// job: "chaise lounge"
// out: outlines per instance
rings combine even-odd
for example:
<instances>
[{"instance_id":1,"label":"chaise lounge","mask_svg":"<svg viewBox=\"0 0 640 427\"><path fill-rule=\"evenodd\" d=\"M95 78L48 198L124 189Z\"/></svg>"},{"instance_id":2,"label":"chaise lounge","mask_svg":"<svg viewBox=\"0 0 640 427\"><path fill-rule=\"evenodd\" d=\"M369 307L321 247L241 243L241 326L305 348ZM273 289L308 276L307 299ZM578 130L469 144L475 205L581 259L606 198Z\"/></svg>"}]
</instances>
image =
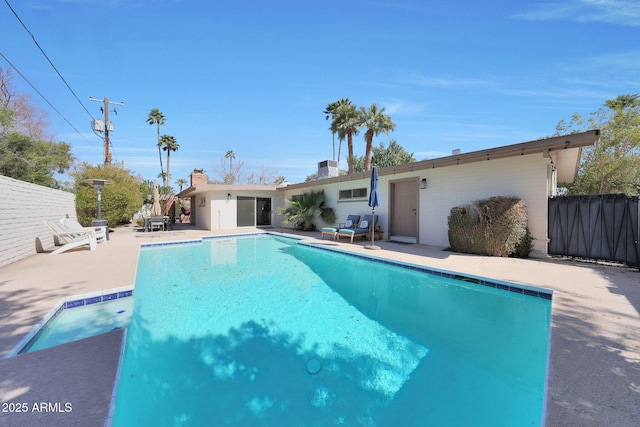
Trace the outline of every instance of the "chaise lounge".
<instances>
[{"instance_id":1,"label":"chaise lounge","mask_svg":"<svg viewBox=\"0 0 640 427\"><path fill-rule=\"evenodd\" d=\"M378 215L364 215L363 220L359 222L356 228L339 228L336 234L336 238L338 241L340 237L350 237L350 243L354 243L353 242L354 237L361 236L369 236L372 229L376 230L378 219Z\"/></svg>"},{"instance_id":2,"label":"chaise lounge","mask_svg":"<svg viewBox=\"0 0 640 427\"><path fill-rule=\"evenodd\" d=\"M327 234L331 235L334 240L336 240L338 231L341 228L345 229L346 228L355 228L358 223L360 219L360 215L348 215L347 220L343 223L339 223L338 228L330 227L323 227L321 231L321 239L324 239L324 235Z\"/></svg>"},{"instance_id":3,"label":"chaise lounge","mask_svg":"<svg viewBox=\"0 0 640 427\"><path fill-rule=\"evenodd\" d=\"M85 230L68 230L61 221L50 220L43 222L50 228L54 235L54 237L61 245L58 249L54 250L50 255L56 255L71 249L88 245L91 251L95 250L97 243L95 230L91 229Z\"/></svg>"},{"instance_id":4,"label":"chaise lounge","mask_svg":"<svg viewBox=\"0 0 640 427\"><path fill-rule=\"evenodd\" d=\"M66 230L64 231L75 232L89 233L92 229L95 234L97 243L103 243L106 239L106 232L107 226L87 227L83 227L76 219L72 218L66 218L60 221L62 225Z\"/></svg>"}]
</instances>

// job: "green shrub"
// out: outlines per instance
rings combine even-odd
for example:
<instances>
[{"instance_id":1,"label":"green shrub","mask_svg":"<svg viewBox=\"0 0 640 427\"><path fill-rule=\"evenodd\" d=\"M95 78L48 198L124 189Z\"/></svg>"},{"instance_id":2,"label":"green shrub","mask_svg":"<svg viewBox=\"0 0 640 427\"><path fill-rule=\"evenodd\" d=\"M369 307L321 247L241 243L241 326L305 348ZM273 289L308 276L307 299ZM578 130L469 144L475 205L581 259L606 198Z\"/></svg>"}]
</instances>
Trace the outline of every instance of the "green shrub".
<instances>
[{"instance_id":1,"label":"green shrub","mask_svg":"<svg viewBox=\"0 0 640 427\"><path fill-rule=\"evenodd\" d=\"M532 246L532 238L527 228L527 217L525 204L522 200L515 197L504 197L500 196L474 202L470 205L452 208L448 220L448 233L450 245L452 250L459 252L503 257L513 255L524 257L528 256Z\"/></svg>"},{"instance_id":2,"label":"green shrub","mask_svg":"<svg viewBox=\"0 0 640 427\"><path fill-rule=\"evenodd\" d=\"M313 231L316 227L314 222L318 216L324 221L331 224L336 221L335 210L325 206L325 195L324 190L307 192L293 198L295 200L286 200L289 205L287 208L280 208L279 214L288 217L283 221L283 225L306 231Z\"/></svg>"},{"instance_id":3,"label":"green shrub","mask_svg":"<svg viewBox=\"0 0 640 427\"><path fill-rule=\"evenodd\" d=\"M76 209L78 221L85 226L90 225L93 219L97 219L97 190L89 183L85 183L86 179L96 178L110 180L112 184L105 185L101 196L102 219L107 220L110 227L114 227L120 224L128 223L142 205L141 184L141 179L134 178L128 170L111 165L93 166L84 162L72 175L74 179L74 191L76 195Z\"/></svg>"},{"instance_id":4,"label":"green shrub","mask_svg":"<svg viewBox=\"0 0 640 427\"><path fill-rule=\"evenodd\" d=\"M527 227L525 235L516 246L514 253L510 255L517 258L527 258L532 250L533 248L533 242L534 238Z\"/></svg>"}]
</instances>

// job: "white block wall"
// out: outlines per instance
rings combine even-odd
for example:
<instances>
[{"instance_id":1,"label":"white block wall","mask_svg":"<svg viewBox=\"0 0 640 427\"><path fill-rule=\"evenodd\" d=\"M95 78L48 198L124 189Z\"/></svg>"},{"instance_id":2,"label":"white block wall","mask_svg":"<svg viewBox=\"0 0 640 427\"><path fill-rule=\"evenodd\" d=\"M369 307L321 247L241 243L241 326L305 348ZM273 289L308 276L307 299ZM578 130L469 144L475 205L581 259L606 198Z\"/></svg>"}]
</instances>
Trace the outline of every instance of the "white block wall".
<instances>
[{"instance_id":1,"label":"white block wall","mask_svg":"<svg viewBox=\"0 0 640 427\"><path fill-rule=\"evenodd\" d=\"M543 158L542 154L535 154L434 169L422 171L421 178L427 178L427 188L420 191L419 213L420 217L419 242L438 246L448 246L448 226L447 219L451 208L495 196L516 196L526 202L529 228L534 237L534 250L540 255L547 253L547 232L548 186L547 169L548 159Z\"/></svg>"},{"instance_id":2,"label":"white block wall","mask_svg":"<svg viewBox=\"0 0 640 427\"><path fill-rule=\"evenodd\" d=\"M30 256L36 254L40 244L42 248L48 248L54 245L52 232L44 225L44 219L59 219L68 216L72 218L77 218L75 207L75 194L29 183L2 176L0 176L0 267Z\"/></svg>"},{"instance_id":3,"label":"white block wall","mask_svg":"<svg viewBox=\"0 0 640 427\"><path fill-rule=\"evenodd\" d=\"M547 202L549 195L548 160L540 153L534 154L424 170L393 175L384 175L379 177L380 204L376 209L385 238L388 238L389 222L389 206L390 182L405 179L427 179L427 188L418 190L418 212L419 218L418 243L443 247L449 247L447 219L451 208L495 196L515 196L525 200L530 230L534 237L534 252L531 256L542 256L547 254ZM316 181L316 186L285 191L285 198L290 199L293 195L324 188L328 206L336 208L337 222L344 222L349 214L365 215L372 213L366 199L355 201L338 201L339 190L366 188L369 192L369 178L336 183L321 185L322 180ZM323 226L322 221L318 219L317 228Z\"/></svg>"}]
</instances>

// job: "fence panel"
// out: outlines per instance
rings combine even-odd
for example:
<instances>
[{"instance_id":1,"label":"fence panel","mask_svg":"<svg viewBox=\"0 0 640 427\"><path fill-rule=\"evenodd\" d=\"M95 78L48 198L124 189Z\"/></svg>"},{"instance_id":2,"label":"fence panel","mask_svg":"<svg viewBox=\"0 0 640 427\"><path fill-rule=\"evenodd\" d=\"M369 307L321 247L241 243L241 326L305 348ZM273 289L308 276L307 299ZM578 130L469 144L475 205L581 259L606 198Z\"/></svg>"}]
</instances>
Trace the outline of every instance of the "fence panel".
<instances>
[{"instance_id":1,"label":"fence panel","mask_svg":"<svg viewBox=\"0 0 640 427\"><path fill-rule=\"evenodd\" d=\"M550 198L548 208L549 244L548 253L554 255L561 255L622 262L628 265L640 267L639 198L620 195L595 195L593 196L570 196Z\"/></svg>"}]
</instances>

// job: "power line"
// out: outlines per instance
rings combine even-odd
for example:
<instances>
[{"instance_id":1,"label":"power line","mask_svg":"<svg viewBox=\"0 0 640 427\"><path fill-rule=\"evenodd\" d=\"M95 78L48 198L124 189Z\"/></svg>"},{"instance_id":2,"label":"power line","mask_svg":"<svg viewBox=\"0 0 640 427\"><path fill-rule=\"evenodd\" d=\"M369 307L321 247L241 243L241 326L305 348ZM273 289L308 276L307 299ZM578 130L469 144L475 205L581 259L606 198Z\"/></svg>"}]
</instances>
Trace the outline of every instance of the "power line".
<instances>
[{"instance_id":1,"label":"power line","mask_svg":"<svg viewBox=\"0 0 640 427\"><path fill-rule=\"evenodd\" d=\"M38 48L61 79L72 94L91 118L94 118L91 114L75 93L67 82L55 66L51 60L39 44L34 36L21 19L7 0L4 1L25 30L31 37L33 41Z\"/></svg>"},{"instance_id":2,"label":"power line","mask_svg":"<svg viewBox=\"0 0 640 427\"><path fill-rule=\"evenodd\" d=\"M0 56L25 80L37 94L41 96L50 107L62 117L64 121L70 125L75 131L86 139L86 137L70 122L35 86L15 67L1 51Z\"/></svg>"}]
</instances>

